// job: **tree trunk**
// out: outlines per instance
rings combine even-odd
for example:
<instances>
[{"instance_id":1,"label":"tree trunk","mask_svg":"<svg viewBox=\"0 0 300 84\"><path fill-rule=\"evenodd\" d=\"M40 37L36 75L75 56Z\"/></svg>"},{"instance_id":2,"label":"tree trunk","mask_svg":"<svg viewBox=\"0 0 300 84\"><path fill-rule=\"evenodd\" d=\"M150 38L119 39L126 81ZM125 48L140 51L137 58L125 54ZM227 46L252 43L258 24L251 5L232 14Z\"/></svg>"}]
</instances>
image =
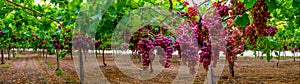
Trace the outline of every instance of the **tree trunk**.
<instances>
[{"instance_id":1,"label":"tree trunk","mask_svg":"<svg viewBox=\"0 0 300 84\"><path fill-rule=\"evenodd\" d=\"M10 49L7 49L8 55L8 60L10 60Z\"/></svg>"},{"instance_id":2,"label":"tree trunk","mask_svg":"<svg viewBox=\"0 0 300 84\"><path fill-rule=\"evenodd\" d=\"M295 55L296 51L293 55L293 60L295 63L295 58L296 56Z\"/></svg>"},{"instance_id":3,"label":"tree trunk","mask_svg":"<svg viewBox=\"0 0 300 84\"><path fill-rule=\"evenodd\" d=\"M277 68L279 66L280 58L281 51L279 49L279 54L278 52L279 55L277 63Z\"/></svg>"},{"instance_id":4,"label":"tree trunk","mask_svg":"<svg viewBox=\"0 0 300 84\"><path fill-rule=\"evenodd\" d=\"M102 49L102 58L104 66L107 66L105 62L104 51L106 50Z\"/></svg>"},{"instance_id":5,"label":"tree trunk","mask_svg":"<svg viewBox=\"0 0 300 84\"><path fill-rule=\"evenodd\" d=\"M4 61L4 51L5 50L1 49L1 58L2 56L1 64L5 64Z\"/></svg>"},{"instance_id":6,"label":"tree trunk","mask_svg":"<svg viewBox=\"0 0 300 84\"><path fill-rule=\"evenodd\" d=\"M150 72L153 72L152 62L150 62Z\"/></svg>"},{"instance_id":7,"label":"tree trunk","mask_svg":"<svg viewBox=\"0 0 300 84\"><path fill-rule=\"evenodd\" d=\"M59 70L60 65L59 61L58 50L56 50L56 57L57 65L57 69L55 70Z\"/></svg>"},{"instance_id":8,"label":"tree trunk","mask_svg":"<svg viewBox=\"0 0 300 84\"><path fill-rule=\"evenodd\" d=\"M48 49L46 52L45 62L47 62L47 61Z\"/></svg>"},{"instance_id":9,"label":"tree trunk","mask_svg":"<svg viewBox=\"0 0 300 84\"><path fill-rule=\"evenodd\" d=\"M15 53L14 49L12 50L13 58L15 58Z\"/></svg>"},{"instance_id":10,"label":"tree trunk","mask_svg":"<svg viewBox=\"0 0 300 84\"><path fill-rule=\"evenodd\" d=\"M233 78L234 76L234 62L229 62L229 69L230 73L232 76Z\"/></svg>"},{"instance_id":11,"label":"tree trunk","mask_svg":"<svg viewBox=\"0 0 300 84\"><path fill-rule=\"evenodd\" d=\"M84 56L85 61L87 61L87 50L84 50L84 54L83 52Z\"/></svg>"},{"instance_id":12,"label":"tree trunk","mask_svg":"<svg viewBox=\"0 0 300 84\"><path fill-rule=\"evenodd\" d=\"M238 60L237 59L237 55L234 56L234 61Z\"/></svg>"},{"instance_id":13,"label":"tree trunk","mask_svg":"<svg viewBox=\"0 0 300 84\"><path fill-rule=\"evenodd\" d=\"M73 61L73 55L71 51L70 55L71 53L71 58Z\"/></svg>"},{"instance_id":14,"label":"tree trunk","mask_svg":"<svg viewBox=\"0 0 300 84\"><path fill-rule=\"evenodd\" d=\"M280 59L279 58L276 65L278 68L279 64Z\"/></svg>"},{"instance_id":15,"label":"tree trunk","mask_svg":"<svg viewBox=\"0 0 300 84\"><path fill-rule=\"evenodd\" d=\"M80 66L79 64L80 68L80 84L84 84L84 69L83 60L82 53L82 49L80 49L79 52L79 60Z\"/></svg>"}]
</instances>

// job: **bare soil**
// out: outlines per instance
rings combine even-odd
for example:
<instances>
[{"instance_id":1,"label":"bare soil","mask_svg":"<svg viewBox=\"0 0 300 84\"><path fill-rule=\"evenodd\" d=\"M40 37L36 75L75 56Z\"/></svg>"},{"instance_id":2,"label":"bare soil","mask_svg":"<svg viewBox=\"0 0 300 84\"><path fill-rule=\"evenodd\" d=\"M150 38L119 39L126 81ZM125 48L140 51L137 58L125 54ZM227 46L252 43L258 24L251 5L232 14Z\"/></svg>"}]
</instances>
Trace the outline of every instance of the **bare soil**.
<instances>
[{"instance_id":1,"label":"bare soil","mask_svg":"<svg viewBox=\"0 0 300 84\"><path fill-rule=\"evenodd\" d=\"M37 56L37 54L27 53L18 58L13 58L10 60L6 60L6 64L1 64L0 71L0 84L33 84L39 84L43 83L50 84L78 84L79 80L78 76L75 70L74 63L69 54L60 61L61 65L60 68L63 72L63 75L59 76L55 75L56 63L56 59L55 55L49 55L46 63L45 58ZM281 83L290 84L300 84L300 59L296 59L296 63L291 59L284 59L280 60L279 67L276 66L277 61L278 60L274 59L269 62L264 59L249 57L238 57L238 59L235 63L235 77L231 77L228 70L228 62L225 66L219 81L217 82L220 84L241 84L283 84ZM101 56L98 57L98 61L100 65L101 70L112 84L127 83L142 84L148 84L172 83L177 74L179 66L179 61L172 61L171 68L165 70L156 77L152 79L146 80L140 80L132 78L124 74L117 68L115 64L114 59L110 54L105 54L107 66L103 66ZM206 72L201 65L198 71L194 84L202 84L205 80ZM133 60L137 65L141 65L137 59ZM9 67L1 67L6 65Z\"/></svg>"}]
</instances>

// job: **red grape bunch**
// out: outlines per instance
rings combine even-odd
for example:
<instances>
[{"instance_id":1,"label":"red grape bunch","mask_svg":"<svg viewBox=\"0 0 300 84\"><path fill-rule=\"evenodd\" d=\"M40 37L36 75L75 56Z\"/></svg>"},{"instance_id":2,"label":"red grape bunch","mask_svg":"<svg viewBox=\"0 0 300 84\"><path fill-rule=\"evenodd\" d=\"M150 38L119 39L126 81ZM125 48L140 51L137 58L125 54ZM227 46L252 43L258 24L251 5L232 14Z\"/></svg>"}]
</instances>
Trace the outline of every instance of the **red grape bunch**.
<instances>
[{"instance_id":1,"label":"red grape bunch","mask_svg":"<svg viewBox=\"0 0 300 84\"><path fill-rule=\"evenodd\" d=\"M212 54L211 49L211 45L207 42L203 42L202 48L201 49L201 53L199 53L200 57L200 60L199 60L202 64L203 62L203 66L207 71L208 69L208 65L210 65L211 61L211 56Z\"/></svg>"},{"instance_id":2,"label":"red grape bunch","mask_svg":"<svg viewBox=\"0 0 300 84\"><path fill-rule=\"evenodd\" d=\"M276 27L274 26L267 26L267 29L265 31L265 35L268 36L274 36L278 31Z\"/></svg>"},{"instance_id":3,"label":"red grape bunch","mask_svg":"<svg viewBox=\"0 0 300 84\"><path fill-rule=\"evenodd\" d=\"M174 48L170 46L173 44L171 39L169 37L165 37L161 34L158 34L154 36L154 46L161 46L164 50L166 53L166 55L164 59L160 59L161 64L165 66L165 68L169 68L170 66L168 62L170 62L172 57L172 53L174 52Z\"/></svg>"},{"instance_id":4,"label":"red grape bunch","mask_svg":"<svg viewBox=\"0 0 300 84\"><path fill-rule=\"evenodd\" d=\"M250 10L252 10L251 13L253 17L255 30L259 33L257 33L258 35L258 37L260 37L264 35L265 31L265 29L267 29L266 21L267 23L267 21L270 17L270 13L268 11L268 7L264 1L262 0L258 0L255 4L253 8Z\"/></svg>"},{"instance_id":5,"label":"red grape bunch","mask_svg":"<svg viewBox=\"0 0 300 84\"><path fill-rule=\"evenodd\" d=\"M95 44L92 38L86 36L80 33L76 33L75 37L73 39L72 37L73 45L75 48L75 49L80 50L80 49L84 50L93 49Z\"/></svg>"},{"instance_id":6,"label":"red grape bunch","mask_svg":"<svg viewBox=\"0 0 300 84\"><path fill-rule=\"evenodd\" d=\"M244 6L244 3L243 2L239 2L235 5L237 6L233 6L235 7L234 13L235 12L236 15L242 15L246 10Z\"/></svg>"},{"instance_id":7,"label":"red grape bunch","mask_svg":"<svg viewBox=\"0 0 300 84\"><path fill-rule=\"evenodd\" d=\"M235 47L236 39L235 39L232 37L227 37L226 42L227 40L226 44L227 48L226 49L226 58L228 62L233 62L234 61L235 51Z\"/></svg>"},{"instance_id":8,"label":"red grape bunch","mask_svg":"<svg viewBox=\"0 0 300 84\"><path fill-rule=\"evenodd\" d=\"M256 34L256 32L255 25L253 24L248 25L245 29L245 34L246 36L249 40L250 44L254 45L254 43L255 45L258 37Z\"/></svg>"},{"instance_id":9,"label":"red grape bunch","mask_svg":"<svg viewBox=\"0 0 300 84\"><path fill-rule=\"evenodd\" d=\"M154 47L153 44L154 44L151 40L143 39L139 41L138 44L138 49L139 47L138 54L139 52L142 56L143 67L144 66L146 67L149 66L150 62L152 61L149 56L150 56L149 53L150 50Z\"/></svg>"},{"instance_id":10,"label":"red grape bunch","mask_svg":"<svg viewBox=\"0 0 300 84\"><path fill-rule=\"evenodd\" d=\"M186 65L190 68L190 72L191 74L195 74L196 73L196 69L195 67L197 64L199 58L198 57L198 44L193 42L198 42L195 40L193 41L191 37L187 34L183 34L179 36L176 40L176 43L177 41L180 45L181 50L180 57L181 55L181 59L185 65Z\"/></svg>"},{"instance_id":11,"label":"red grape bunch","mask_svg":"<svg viewBox=\"0 0 300 84\"><path fill-rule=\"evenodd\" d=\"M219 2L215 2L214 1L213 6L215 6L217 11L220 15L221 17L226 16L230 15L229 14L228 11L233 9L232 8L232 7L221 5L221 3Z\"/></svg>"}]
</instances>

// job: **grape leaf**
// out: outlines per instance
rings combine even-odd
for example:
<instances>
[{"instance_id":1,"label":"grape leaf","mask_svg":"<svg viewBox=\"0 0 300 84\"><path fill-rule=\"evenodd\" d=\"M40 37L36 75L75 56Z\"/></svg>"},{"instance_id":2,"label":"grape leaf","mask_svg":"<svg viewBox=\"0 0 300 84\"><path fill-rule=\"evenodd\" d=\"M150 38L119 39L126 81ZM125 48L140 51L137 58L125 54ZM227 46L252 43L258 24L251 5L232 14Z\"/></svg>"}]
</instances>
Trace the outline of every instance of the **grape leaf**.
<instances>
[{"instance_id":1,"label":"grape leaf","mask_svg":"<svg viewBox=\"0 0 300 84\"><path fill-rule=\"evenodd\" d=\"M247 27L249 21L248 14L245 13L241 16L243 17L238 16L236 17L235 22L236 24L242 26L243 28Z\"/></svg>"},{"instance_id":2,"label":"grape leaf","mask_svg":"<svg viewBox=\"0 0 300 84\"><path fill-rule=\"evenodd\" d=\"M266 1L266 2L268 6L268 11L270 12L274 11L277 7L276 2L275 4L275 0L269 0L271 1Z\"/></svg>"},{"instance_id":3,"label":"grape leaf","mask_svg":"<svg viewBox=\"0 0 300 84\"><path fill-rule=\"evenodd\" d=\"M255 5L256 1L257 0L249 0L245 3L247 3L245 7L247 10L251 8Z\"/></svg>"}]
</instances>

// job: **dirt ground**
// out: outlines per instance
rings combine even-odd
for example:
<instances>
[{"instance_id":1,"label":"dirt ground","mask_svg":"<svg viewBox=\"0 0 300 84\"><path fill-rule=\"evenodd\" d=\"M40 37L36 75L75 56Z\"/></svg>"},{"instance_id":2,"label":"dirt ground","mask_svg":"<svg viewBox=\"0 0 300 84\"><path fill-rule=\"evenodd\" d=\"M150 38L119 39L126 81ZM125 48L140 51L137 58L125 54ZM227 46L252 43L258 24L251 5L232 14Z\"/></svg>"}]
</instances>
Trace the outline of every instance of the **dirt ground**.
<instances>
[{"instance_id":1,"label":"dirt ground","mask_svg":"<svg viewBox=\"0 0 300 84\"><path fill-rule=\"evenodd\" d=\"M55 55L50 55L46 63L45 58L39 57L35 54L27 54L22 55L21 57L10 59L12 60L5 60L6 64L1 64L0 71L0 84L22 84L27 83L39 84L43 83L50 84L79 84L79 79L74 67L74 63L69 54L64 59L60 60L61 65L60 67L64 74L60 76L55 75L56 64L56 60ZM300 84L300 65L299 63L300 59L296 59L296 63L291 59L281 59L278 68L276 65L277 60L275 59L268 63L265 59L254 58L250 57L238 57L238 59L235 63L235 77L231 77L228 70L228 62L225 66L219 81L217 82L220 84L241 84L283 84L281 83L290 84ZM122 73L116 66L113 57L110 55L105 55L106 59L107 66L103 66L102 59L99 55L98 60L101 70L112 84L117 84L121 83L124 84L130 83L139 84L141 83L146 84L150 84L171 83L176 76L178 71L179 65L179 61L172 61L170 69L164 69L157 77L147 80L142 81L137 79L131 78ZM202 84L205 80L206 72L201 65L198 71L194 84Z\"/></svg>"}]
</instances>

